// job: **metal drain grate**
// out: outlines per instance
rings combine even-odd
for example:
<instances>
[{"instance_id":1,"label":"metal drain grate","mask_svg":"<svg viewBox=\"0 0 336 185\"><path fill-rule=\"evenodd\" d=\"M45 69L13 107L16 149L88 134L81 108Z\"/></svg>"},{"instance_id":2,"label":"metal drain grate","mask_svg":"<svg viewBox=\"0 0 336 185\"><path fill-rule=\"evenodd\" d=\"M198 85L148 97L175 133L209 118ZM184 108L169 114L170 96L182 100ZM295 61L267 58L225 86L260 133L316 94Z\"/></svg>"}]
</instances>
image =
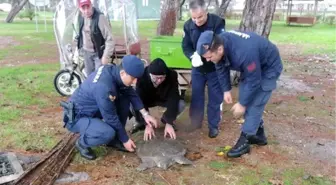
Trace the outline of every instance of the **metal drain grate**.
<instances>
[{"instance_id":1,"label":"metal drain grate","mask_svg":"<svg viewBox=\"0 0 336 185\"><path fill-rule=\"evenodd\" d=\"M11 175L15 173L15 172L12 165L7 156L0 156L0 177Z\"/></svg>"},{"instance_id":2,"label":"metal drain grate","mask_svg":"<svg viewBox=\"0 0 336 185\"><path fill-rule=\"evenodd\" d=\"M21 165L16 157L17 156L13 153L6 153L0 155L0 184L6 184L16 179L22 175L23 174L23 170Z\"/></svg>"}]
</instances>

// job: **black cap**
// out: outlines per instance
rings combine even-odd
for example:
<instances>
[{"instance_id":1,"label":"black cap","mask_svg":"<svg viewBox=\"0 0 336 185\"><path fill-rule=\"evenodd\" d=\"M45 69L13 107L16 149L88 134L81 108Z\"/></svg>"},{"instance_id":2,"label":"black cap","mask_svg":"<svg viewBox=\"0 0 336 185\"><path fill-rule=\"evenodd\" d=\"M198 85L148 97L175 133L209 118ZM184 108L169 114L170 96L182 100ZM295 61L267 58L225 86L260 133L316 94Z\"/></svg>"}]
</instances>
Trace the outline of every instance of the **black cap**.
<instances>
[{"instance_id":1,"label":"black cap","mask_svg":"<svg viewBox=\"0 0 336 185\"><path fill-rule=\"evenodd\" d=\"M149 74L150 73L154 75L166 75L166 74L168 70L168 68L165 63L161 58L157 58L153 60L148 67Z\"/></svg>"}]
</instances>

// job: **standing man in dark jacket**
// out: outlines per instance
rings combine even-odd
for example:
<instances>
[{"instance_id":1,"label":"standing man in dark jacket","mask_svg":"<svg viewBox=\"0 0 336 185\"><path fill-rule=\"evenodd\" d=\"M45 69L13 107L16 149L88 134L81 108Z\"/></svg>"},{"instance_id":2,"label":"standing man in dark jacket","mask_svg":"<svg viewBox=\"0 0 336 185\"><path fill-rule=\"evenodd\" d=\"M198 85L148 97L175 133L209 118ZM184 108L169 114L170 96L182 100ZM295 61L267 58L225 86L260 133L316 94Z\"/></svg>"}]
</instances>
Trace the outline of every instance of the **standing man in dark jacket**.
<instances>
[{"instance_id":1,"label":"standing man in dark jacket","mask_svg":"<svg viewBox=\"0 0 336 185\"><path fill-rule=\"evenodd\" d=\"M201 128L204 116L205 92L205 86L208 85L208 99L207 114L209 126L209 137L214 139L218 134L218 126L221 118L220 113L221 115L220 107L223 99L214 64L208 62L202 57L197 54L196 49L197 42L201 33L207 30L215 31L218 34L224 32L225 26L225 20L213 14L207 13L204 0L192 0L189 4L191 18L184 25L184 35L182 43L182 48L185 55L192 63L192 95L190 109L190 113L192 128Z\"/></svg>"},{"instance_id":2,"label":"standing man in dark jacket","mask_svg":"<svg viewBox=\"0 0 336 185\"><path fill-rule=\"evenodd\" d=\"M232 107L233 115L237 117L244 115L245 119L240 137L234 147L227 153L228 157L238 157L250 151L250 144L267 145L267 140L264 131L262 116L266 105L271 96L272 92L276 87L276 82L280 75L283 69L282 63L278 49L275 45L268 40L252 32L242 32L232 31L216 35L211 31L207 31L202 33L197 44L197 52L204 57L207 61L211 61L216 64L216 68L221 86L224 93L224 101L229 104L232 103L230 77L230 69L240 72L239 94L238 102Z\"/></svg>"},{"instance_id":3,"label":"standing man in dark jacket","mask_svg":"<svg viewBox=\"0 0 336 185\"><path fill-rule=\"evenodd\" d=\"M165 126L164 136L170 135L169 136L174 139L176 138L175 130L175 121L178 115L184 110L185 106L185 102L180 96L178 86L178 79L177 72L173 70L168 68L165 63L161 58L156 58L146 67L143 75L138 81L136 87L136 91L141 99L143 103L146 110L148 110L148 108L157 106L166 107L166 110L162 116L161 121ZM137 122L133 129L133 133L137 131L145 128L145 122L138 111L135 111L135 117ZM146 140L151 139L152 136L154 136L154 131L152 127L146 126L144 138Z\"/></svg>"},{"instance_id":4,"label":"standing man in dark jacket","mask_svg":"<svg viewBox=\"0 0 336 185\"><path fill-rule=\"evenodd\" d=\"M73 94L70 98L67 104L72 106L65 106L65 113L64 120L65 126L69 131L81 134L76 143L76 147L79 151L82 157L91 160L97 158L91 149L91 147L105 144L114 146L121 142L127 151L133 152L136 146L126 133L125 128L126 121L129 114L130 102L133 108L141 113L146 123L156 127L157 125L156 120L145 110L141 100L131 86L132 84L136 83L137 79L141 77L144 71L144 65L140 59L135 56L128 55L123 58L121 66L109 65L100 66L97 71L88 76L88 77Z\"/></svg>"},{"instance_id":5,"label":"standing man in dark jacket","mask_svg":"<svg viewBox=\"0 0 336 185\"><path fill-rule=\"evenodd\" d=\"M85 71L87 76L97 69L102 65L109 63L113 54L115 44L113 40L112 35L111 27L107 19L103 14L93 7L90 0L78 0L79 9L81 13L79 20L79 28L78 49L82 49L84 55Z\"/></svg>"}]
</instances>

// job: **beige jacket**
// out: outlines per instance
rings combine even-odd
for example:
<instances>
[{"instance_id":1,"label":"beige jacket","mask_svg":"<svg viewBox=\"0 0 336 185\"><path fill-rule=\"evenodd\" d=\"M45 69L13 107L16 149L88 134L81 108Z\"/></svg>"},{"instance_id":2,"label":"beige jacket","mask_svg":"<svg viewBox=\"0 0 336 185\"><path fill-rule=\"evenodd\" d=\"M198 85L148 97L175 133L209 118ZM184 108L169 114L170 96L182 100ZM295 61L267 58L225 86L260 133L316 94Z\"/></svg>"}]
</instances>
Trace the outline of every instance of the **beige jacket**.
<instances>
[{"instance_id":1,"label":"beige jacket","mask_svg":"<svg viewBox=\"0 0 336 185\"><path fill-rule=\"evenodd\" d=\"M104 53L102 57L109 59L113 54L115 45L112 35L112 30L110 25L105 15L101 14L100 15L98 25L101 32L105 41L105 48ZM91 32L90 28L92 20L91 18L84 18L84 25L82 30L83 38L83 48L88 51L93 52L94 52L94 48L93 43L91 39Z\"/></svg>"}]
</instances>

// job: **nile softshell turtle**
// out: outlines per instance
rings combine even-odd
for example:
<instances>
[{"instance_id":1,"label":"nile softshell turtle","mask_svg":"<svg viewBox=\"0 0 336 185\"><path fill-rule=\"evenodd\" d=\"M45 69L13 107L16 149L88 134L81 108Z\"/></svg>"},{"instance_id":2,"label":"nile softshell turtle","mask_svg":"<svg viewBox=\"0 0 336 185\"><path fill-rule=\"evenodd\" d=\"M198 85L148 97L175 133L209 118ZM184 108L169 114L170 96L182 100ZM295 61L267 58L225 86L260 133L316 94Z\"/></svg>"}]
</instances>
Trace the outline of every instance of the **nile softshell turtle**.
<instances>
[{"instance_id":1,"label":"nile softshell turtle","mask_svg":"<svg viewBox=\"0 0 336 185\"><path fill-rule=\"evenodd\" d=\"M140 158L142 162L136 170L142 171L156 166L166 170L167 169L176 162L180 164L193 164L191 161L184 157L186 153L186 149L184 147L179 141L171 139L155 138L148 141L141 141L137 142L136 154Z\"/></svg>"}]
</instances>

